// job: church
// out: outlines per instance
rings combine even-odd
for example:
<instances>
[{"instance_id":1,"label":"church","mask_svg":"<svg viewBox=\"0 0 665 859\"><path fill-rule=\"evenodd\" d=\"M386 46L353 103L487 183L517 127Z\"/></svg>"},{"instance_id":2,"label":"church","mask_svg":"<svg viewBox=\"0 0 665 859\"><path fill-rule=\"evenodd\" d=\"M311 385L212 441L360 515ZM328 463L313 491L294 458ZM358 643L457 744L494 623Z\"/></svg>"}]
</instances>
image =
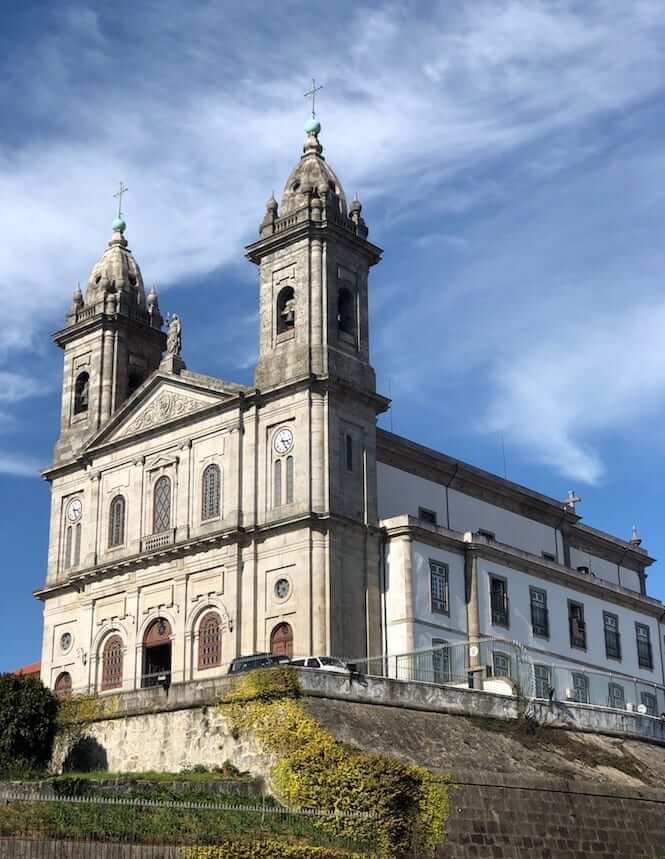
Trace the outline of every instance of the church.
<instances>
[{"instance_id":1,"label":"church","mask_svg":"<svg viewBox=\"0 0 665 859\"><path fill-rule=\"evenodd\" d=\"M166 683L191 682L225 674L234 657L264 652L293 657L330 655L357 660L463 647L465 676L476 686L511 673L511 642L517 642L535 666L535 696L562 694L579 701L655 714L665 710L663 647L665 606L647 594L647 569L653 562L635 532L627 541L585 525L576 511L576 498L557 500L378 428L377 418L390 404L377 390L370 355L368 297L370 269L380 262L383 251L371 242L358 198L348 203L342 185L322 152L320 123L314 116L306 122L303 152L287 179L280 203L271 195L246 257L259 269L259 353L252 386L211 377L188 368L183 358L181 321L173 316L166 329L154 288L146 295L140 268L129 246L122 215L113 222L111 239L53 338L64 354L61 423L52 463L44 473L52 492L47 580L35 593L45 608L41 679L55 691L117 692ZM451 666L437 659L434 680L446 683ZM490 665L476 645L494 641Z\"/></svg>"}]
</instances>

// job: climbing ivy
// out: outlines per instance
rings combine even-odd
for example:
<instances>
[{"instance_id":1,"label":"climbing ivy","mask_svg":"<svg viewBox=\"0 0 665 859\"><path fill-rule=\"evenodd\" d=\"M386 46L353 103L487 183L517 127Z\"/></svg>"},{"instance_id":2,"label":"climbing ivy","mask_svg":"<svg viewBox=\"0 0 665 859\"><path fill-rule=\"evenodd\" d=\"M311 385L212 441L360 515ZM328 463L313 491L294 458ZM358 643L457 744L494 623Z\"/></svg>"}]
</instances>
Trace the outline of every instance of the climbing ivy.
<instances>
[{"instance_id":1,"label":"climbing ivy","mask_svg":"<svg viewBox=\"0 0 665 859\"><path fill-rule=\"evenodd\" d=\"M348 812L366 812L373 817L355 816L321 817L316 824L331 834L342 834L375 842L378 828L379 847L384 855L401 855L416 849L419 856L431 855L444 837L448 808L448 777L435 774L423 768L408 764L392 756L369 753L339 741L306 712L299 700L302 693L294 669L284 668L253 671L241 679L220 706L220 712L227 719L235 736L250 732L277 759L270 776L278 799L293 808L319 808Z\"/></svg>"}]
</instances>

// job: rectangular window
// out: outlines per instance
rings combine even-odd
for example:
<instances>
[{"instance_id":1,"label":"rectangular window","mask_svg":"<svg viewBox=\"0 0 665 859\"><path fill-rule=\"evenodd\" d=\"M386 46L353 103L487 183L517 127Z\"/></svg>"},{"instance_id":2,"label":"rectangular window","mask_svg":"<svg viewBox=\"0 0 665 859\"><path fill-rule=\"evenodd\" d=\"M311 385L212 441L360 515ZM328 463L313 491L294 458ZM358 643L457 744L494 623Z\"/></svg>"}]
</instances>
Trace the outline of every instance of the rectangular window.
<instances>
[{"instance_id":1,"label":"rectangular window","mask_svg":"<svg viewBox=\"0 0 665 859\"><path fill-rule=\"evenodd\" d=\"M345 453L346 457L346 469L349 473L353 471L353 440L351 434L346 434L345 441L345 445L346 449Z\"/></svg>"},{"instance_id":2,"label":"rectangular window","mask_svg":"<svg viewBox=\"0 0 665 859\"><path fill-rule=\"evenodd\" d=\"M293 503L294 497L294 460L293 456L288 456L286 460L286 503L289 504Z\"/></svg>"},{"instance_id":3,"label":"rectangular window","mask_svg":"<svg viewBox=\"0 0 665 859\"><path fill-rule=\"evenodd\" d=\"M530 595L531 617L532 631L534 635L547 638L549 635L549 623L547 603L547 595L545 591L541 589L530 587Z\"/></svg>"},{"instance_id":4,"label":"rectangular window","mask_svg":"<svg viewBox=\"0 0 665 859\"><path fill-rule=\"evenodd\" d=\"M507 580L491 575L490 580L491 616L491 624L507 627L509 626L509 618L507 588Z\"/></svg>"},{"instance_id":5,"label":"rectangular window","mask_svg":"<svg viewBox=\"0 0 665 859\"><path fill-rule=\"evenodd\" d=\"M590 703L589 696L589 681L587 676L581 673L573 673L574 699L577 702L586 704Z\"/></svg>"},{"instance_id":6,"label":"rectangular window","mask_svg":"<svg viewBox=\"0 0 665 859\"><path fill-rule=\"evenodd\" d=\"M568 602L569 625L570 643L571 647L583 649L587 648L586 631L586 627L584 619L584 605L570 600Z\"/></svg>"},{"instance_id":7,"label":"rectangular window","mask_svg":"<svg viewBox=\"0 0 665 859\"><path fill-rule=\"evenodd\" d=\"M66 569L72 567L72 548L73 530L73 526L69 526L66 528L65 539L65 563L64 565Z\"/></svg>"},{"instance_id":8,"label":"rectangular window","mask_svg":"<svg viewBox=\"0 0 665 859\"><path fill-rule=\"evenodd\" d=\"M620 684L614 683L608 683L608 706L617 709L625 709L625 699L624 688Z\"/></svg>"},{"instance_id":9,"label":"rectangular window","mask_svg":"<svg viewBox=\"0 0 665 859\"><path fill-rule=\"evenodd\" d=\"M535 688L535 692L536 698L548 700L552 685L551 682L551 670L549 666L542 664L534 664Z\"/></svg>"},{"instance_id":10,"label":"rectangular window","mask_svg":"<svg viewBox=\"0 0 665 859\"><path fill-rule=\"evenodd\" d=\"M653 659L652 648L650 638L650 629L646 624L636 623L636 635L638 659L639 668L653 669Z\"/></svg>"},{"instance_id":11,"label":"rectangular window","mask_svg":"<svg viewBox=\"0 0 665 859\"><path fill-rule=\"evenodd\" d=\"M431 612L449 614L449 590L448 569L447 565L436 561L430 560L431 596Z\"/></svg>"},{"instance_id":12,"label":"rectangular window","mask_svg":"<svg viewBox=\"0 0 665 859\"><path fill-rule=\"evenodd\" d=\"M282 483L281 460L276 460L274 463L273 498L273 506L276 508L281 506L282 490Z\"/></svg>"},{"instance_id":13,"label":"rectangular window","mask_svg":"<svg viewBox=\"0 0 665 859\"><path fill-rule=\"evenodd\" d=\"M77 567L80 563L81 537L81 525L79 522L75 527L74 553L73 560L73 565Z\"/></svg>"},{"instance_id":14,"label":"rectangular window","mask_svg":"<svg viewBox=\"0 0 665 859\"><path fill-rule=\"evenodd\" d=\"M644 692L640 692L640 702L645 707L647 715L653 716L657 716L657 699L655 693Z\"/></svg>"},{"instance_id":15,"label":"rectangular window","mask_svg":"<svg viewBox=\"0 0 665 859\"><path fill-rule=\"evenodd\" d=\"M419 520L425 523L432 525L437 525L437 514L433 511L419 506L418 511L418 516Z\"/></svg>"},{"instance_id":16,"label":"rectangular window","mask_svg":"<svg viewBox=\"0 0 665 859\"><path fill-rule=\"evenodd\" d=\"M495 677L511 677L511 660L509 655L499 652L494 652L493 657L493 673Z\"/></svg>"},{"instance_id":17,"label":"rectangular window","mask_svg":"<svg viewBox=\"0 0 665 859\"><path fill-rule=\"evenodd\" d=\"M447 641L438 639L432 639L432 670L434 683L445 683L450 682L451 678L450 667L450 656Z\"/></svg>"},{"instance_id":18,"label":"rectangular window","mask_svg":"<svg viewBox=\"0 0 665 859\"><path fill-rule=\"evenodd\" d=\"M604 631L606 655L609 658L621 660L621 650L618 615L607 612L603 612Z\"/></svg>"}]
</instances>

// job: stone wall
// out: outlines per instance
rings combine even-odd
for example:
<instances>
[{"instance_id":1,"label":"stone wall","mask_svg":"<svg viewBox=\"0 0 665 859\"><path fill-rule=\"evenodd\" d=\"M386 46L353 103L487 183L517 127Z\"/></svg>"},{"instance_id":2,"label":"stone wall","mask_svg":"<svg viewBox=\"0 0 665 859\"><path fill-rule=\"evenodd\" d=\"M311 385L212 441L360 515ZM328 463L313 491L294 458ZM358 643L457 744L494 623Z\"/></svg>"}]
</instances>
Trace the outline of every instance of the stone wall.
<instances>
[{"instance_id":1,"label":"stone wall","mask_svg":"<svg viewBox=\"0 0 665 859\"><path fill-rule=\"evenodd\" d=\"M176 847L155 845L135 845L109 842L45 841L20 838L0 838L0 859L121 859L179 859L183 854Z\"/></svg>"},{"instance_id":2,"label":"stone wall","mask_svg":"<svg viewBox=\"0 0 665 859\"><path fill-rule=\"evenodd\" d=\"M639 789L538 778L518 778L486 773L460 772L455 775L457 786L451 789L447 841L437 852L439 859L527 859L579 859L590 856L632 858L665 857L665 792L651 789Z\"/></svg>"}]
</instances>

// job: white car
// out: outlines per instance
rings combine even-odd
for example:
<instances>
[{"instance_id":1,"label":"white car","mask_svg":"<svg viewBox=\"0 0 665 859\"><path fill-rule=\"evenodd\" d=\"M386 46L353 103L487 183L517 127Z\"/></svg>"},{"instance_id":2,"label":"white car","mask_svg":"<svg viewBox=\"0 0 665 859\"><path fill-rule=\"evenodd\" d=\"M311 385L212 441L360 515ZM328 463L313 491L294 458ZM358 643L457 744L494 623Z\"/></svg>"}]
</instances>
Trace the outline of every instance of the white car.
<instances>
[{"instance_id":1,"label":"white car","mask_svg":"<svg viewBox=\"0 0 665 859\"><path fill-rule=\"evenodd\" d=\"M332 657L323 656L319 657L309 657L291 660L290 666L318 669L336 673L351 674L349 667L342 660Z\"/></svg>"}]
</instances>

